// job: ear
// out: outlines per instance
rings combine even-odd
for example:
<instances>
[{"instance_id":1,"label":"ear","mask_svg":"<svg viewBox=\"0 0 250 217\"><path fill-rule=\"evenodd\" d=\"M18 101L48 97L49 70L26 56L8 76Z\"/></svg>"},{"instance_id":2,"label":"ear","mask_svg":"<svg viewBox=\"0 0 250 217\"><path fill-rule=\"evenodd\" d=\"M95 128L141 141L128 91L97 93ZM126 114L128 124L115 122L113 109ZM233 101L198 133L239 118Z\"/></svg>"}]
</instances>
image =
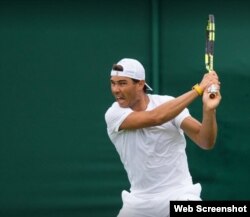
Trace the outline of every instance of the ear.
<instances>
[{"instance_id":1,"label":"ear","mask_svg":"<svg viewBox=\"0 0 250 217\"><path fill-rule=\"evenodd\" d=\"M143 90L145 85L145 81L144 80L140 80L138 84L139 84L140 91L141 90Z\"/></svg>"}]
</instances>

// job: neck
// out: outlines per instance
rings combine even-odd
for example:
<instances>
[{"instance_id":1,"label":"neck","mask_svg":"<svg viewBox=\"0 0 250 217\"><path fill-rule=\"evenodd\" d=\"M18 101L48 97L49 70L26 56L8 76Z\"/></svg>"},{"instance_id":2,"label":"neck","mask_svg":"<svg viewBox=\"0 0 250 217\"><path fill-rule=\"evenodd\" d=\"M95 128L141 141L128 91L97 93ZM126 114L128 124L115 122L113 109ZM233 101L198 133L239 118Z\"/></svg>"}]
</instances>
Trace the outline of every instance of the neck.
<instances>
[{"instance_id":1,"label":"neck","mask_svg":"<svg viewBox=\"0 0 250 217\"><path fill-rule=\"evenodd\" d=\"M131 106L131 109L135 111L142 111L146 110L147 107L149 102L149 98L147 94L143 93L143 95L137 100L133 106Z\"/></svg>"}]
</instances>

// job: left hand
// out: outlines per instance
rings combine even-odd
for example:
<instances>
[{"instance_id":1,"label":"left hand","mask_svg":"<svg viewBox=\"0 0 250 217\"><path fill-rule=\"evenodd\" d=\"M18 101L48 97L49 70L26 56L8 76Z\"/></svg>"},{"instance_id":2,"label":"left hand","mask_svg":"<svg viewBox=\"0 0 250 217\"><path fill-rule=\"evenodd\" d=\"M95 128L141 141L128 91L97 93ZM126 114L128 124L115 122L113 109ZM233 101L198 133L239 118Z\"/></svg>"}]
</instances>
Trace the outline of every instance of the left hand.
<instances>
[{"instance_id":1,"label":"left hand","mask_svg":"<svg viewBox=\"0 0 250 217\"><path fill-rule=\"evenodd\" d=\"M208 72L211 82L209 82L209 83L204 90L203 95L203 104L206 110L212 110L217 108L220 102L222 97L221 98L220 87L220 82L217 74L214 71L209 73ZM212 100L210 97L209 88L212 84L216 86L217 91L216 95Z\"/></svg>"}]
</instances>

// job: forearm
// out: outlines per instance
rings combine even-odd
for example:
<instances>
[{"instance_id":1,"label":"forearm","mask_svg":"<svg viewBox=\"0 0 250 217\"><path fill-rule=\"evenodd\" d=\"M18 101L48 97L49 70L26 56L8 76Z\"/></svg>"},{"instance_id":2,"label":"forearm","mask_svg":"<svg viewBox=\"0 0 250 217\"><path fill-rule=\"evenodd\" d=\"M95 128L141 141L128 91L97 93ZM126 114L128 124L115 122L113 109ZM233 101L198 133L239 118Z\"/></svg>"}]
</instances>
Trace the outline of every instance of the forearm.
<instances>
[{"instance_id":1,"label":"forearm","mask_svg":"<svg viewBox=\"0 0 250 217\"><path fill-rule=\"evenodd\" d=\"M158 125L158 124L162 124L174 118L180 113L189 105L199 96L195 90L190 90L190 91L172 100L165 103L164 103L153 110L152 109L151 114L153 118L156 122L155 124Z\"/></svg>"},{"instance_id":2,"label":"forearm","mask_svg":"<svg viewBox=\"0 0 250 217\"><path fill-rule=\"evenodd\" d=\"M216 111L215 109L209 110L207 110L203 108L203 117L201 127L199 133L199 144L202 148L206 149L210 149L214 147L217 136L217 126L216 115Z\"/></svg>"},{"instance_id":3,"label":"forearm","mask_svg":"<svg viewBox=\"0 0 250 217\"><path fill-rule=\"evenodd\" d=\"M181 112L193 101L199 96L196 90L190 90L184 94L174 99L164 103L154 109L149 111L145 111L133 112L126 118L120 126L119 128L120 130L125 129L136 129L155 126L160 125L164 123L173 119L174 118Z\"/></svg>"}]
</instances>

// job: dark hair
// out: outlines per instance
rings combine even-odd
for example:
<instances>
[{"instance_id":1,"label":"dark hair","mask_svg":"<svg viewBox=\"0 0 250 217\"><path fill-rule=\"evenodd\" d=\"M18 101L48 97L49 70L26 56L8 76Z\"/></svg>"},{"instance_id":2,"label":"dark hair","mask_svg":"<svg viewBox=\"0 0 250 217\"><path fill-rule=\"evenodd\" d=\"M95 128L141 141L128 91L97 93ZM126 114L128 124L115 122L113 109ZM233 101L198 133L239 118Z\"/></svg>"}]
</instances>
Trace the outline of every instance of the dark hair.
<instances>
[{"instance_id":1,"label":"dark hair","mask_svg":"<svg viewBox=\"0 0 250 217\"><path fill-rule=\"evenodd\" d=\"M140 80L135 79L131 78L134 83L138 83ZM146 85L144 85L143 90L146 94L147 91L147 89Z\"/></svg>"},{"instance_id":2,"label":"dark hair","mask_svg":"<svg viewBox=\"0 0 250 217\"><path fill-rule=\"evenodd\" d=\"M123 71L123 66L115 64L114 63L112 69L118 71Z\"/></svg>"}]
</instances>

